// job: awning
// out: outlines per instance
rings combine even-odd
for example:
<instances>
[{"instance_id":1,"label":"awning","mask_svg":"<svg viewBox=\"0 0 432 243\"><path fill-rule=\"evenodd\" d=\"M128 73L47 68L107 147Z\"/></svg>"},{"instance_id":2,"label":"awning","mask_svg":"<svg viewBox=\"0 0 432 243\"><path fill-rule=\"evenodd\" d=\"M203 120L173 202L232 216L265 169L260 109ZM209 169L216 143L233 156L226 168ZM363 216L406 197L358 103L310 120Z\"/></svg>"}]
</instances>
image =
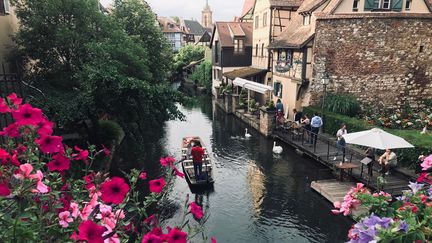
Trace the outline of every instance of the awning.
<instances>
[{"instance_id":1,"label":"awning","mask_svg":"<svg viewBox=\"0 0 432 243\"><path fill-rule=\"evenodd\" d=\"M265 69L260 69L249 67L244 67L246 68L242 68L227 72L223 73L223 77L224 76L232 80L239 77L240 78L244 78L254 76L262 73L266 73L268 71Z\"/></svg>"},{"instance_id":2,"label":"awning","mask_svg":"<svg viewBox=\"0 0 432 243\"><path fill-rule=\"evenodd\" d=\"M260 93L264 94L268 91L273 91L273 87L266 85L262 84L252 81L241 78L235 78L233 82L233 85L238 86Z\"/></svg>"}]
</instances>

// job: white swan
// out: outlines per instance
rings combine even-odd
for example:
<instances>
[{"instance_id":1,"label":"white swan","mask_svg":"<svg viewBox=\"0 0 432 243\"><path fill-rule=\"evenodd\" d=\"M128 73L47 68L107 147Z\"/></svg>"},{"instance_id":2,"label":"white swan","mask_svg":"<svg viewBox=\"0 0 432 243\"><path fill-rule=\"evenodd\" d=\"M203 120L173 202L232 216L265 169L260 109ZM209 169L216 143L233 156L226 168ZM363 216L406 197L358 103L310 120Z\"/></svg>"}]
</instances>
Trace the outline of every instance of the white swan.
<instances>
[{"instance_id":1,"label":"white swan","mask_svg":"<svg viewBox=\"0 0 432 243\"><path fill-rule=\"evenodd\" d=\"M245 129L245 138L250 138L251 136L252 135L248 133L248 129L246 127Z\"/></svg>"},{"instance_id":2,"label":"white swan","mask_svg":"<svg viewBox=\"0 0 432 243\"><path fill-rule=\"evenodd\" d=\"M273 149L273 153L277 154L281 154L283 150L284 149L280 146L276 146L276 141L274 141Z\"/></svg>"}]
</instances>

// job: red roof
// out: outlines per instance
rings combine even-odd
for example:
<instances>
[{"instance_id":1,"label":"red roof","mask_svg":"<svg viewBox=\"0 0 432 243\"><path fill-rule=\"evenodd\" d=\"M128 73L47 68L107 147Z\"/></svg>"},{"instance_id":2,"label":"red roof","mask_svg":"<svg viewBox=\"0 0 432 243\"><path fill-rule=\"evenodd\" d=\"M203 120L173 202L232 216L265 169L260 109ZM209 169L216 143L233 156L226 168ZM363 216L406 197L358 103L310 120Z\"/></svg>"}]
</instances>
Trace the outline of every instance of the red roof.
<instances>
[{"instance_id":1,"label":"red roof","mask_svg":"<svg viewBox=\"0 0 432 243\"><path fill-rule=\"evenodd\" d=\"M246 15L254 6L255 2L255 0L245 0L243 7L243 8L242 12L240 16L242 17Z\"/></svg>"}]
</instances>

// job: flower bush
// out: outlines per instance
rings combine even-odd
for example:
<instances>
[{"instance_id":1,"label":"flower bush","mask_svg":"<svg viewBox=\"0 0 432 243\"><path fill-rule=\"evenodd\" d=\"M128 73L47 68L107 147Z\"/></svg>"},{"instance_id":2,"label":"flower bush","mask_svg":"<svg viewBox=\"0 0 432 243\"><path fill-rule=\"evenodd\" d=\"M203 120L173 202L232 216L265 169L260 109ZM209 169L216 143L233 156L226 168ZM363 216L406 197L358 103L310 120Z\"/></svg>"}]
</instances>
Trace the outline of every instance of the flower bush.
<instances>
[{"instance_id":1,"label":"flower bush","mask_svg":"<svg viewBox=\"0 0 432 243\"><path fill-rule=\"evenodd\" d=\"M335 209L331 211L335 214L342 214L347 215L360 206L362 206L369 209L367 213L359 216L356 223L350 230L348 234L349 242L357 242L361 243L366 242L430 242L432 239L432 195L431 178L432 174L425 172L417 182L409 182L409 186L410 190L404 191L402 196L394 198L386 192L372 193L359 182L356 188L352 188L344 198L344 202L338 202L334 203ZM424 171L432 169L432 155L427 156L421 165Z\"/></svg>"},{"instance_id":2,"label":"flower bush","mask_svg":"<svg viewBox=\"0 0 432 243\"><path fill-rule=\"evenodd\" d=\"M385 114L376 114L374 113L366 114L365 119L369 124L394 129L422 129L426 126L432 126L432 108L426 108L421 111L417 112L411 112L405 115L405 112L397 111L393 112L389 114L383 113Z\"/></svg>"},{"instance_id":3,"label":"flower bush","mask_svg":"<svg viewBox=\"0 0 432 243\"><path fill-rule=\"evenodd\" d=\"M2 116L9 117L13 122L0 132L3 140L0 150L0 236L3 242L58 242L75 241L92 243L102 242L111 243L132 240L144 242L185 242L202 230L202 225L207 219L199 205L185 201L185 216L178 226L163 228L163 224L158 221L155 215L149 216L147 208L160 200L166 195L167 187L175 176L185 177L175 166L175 159L171 157L161 158L161 164L166 170L166 176L148 182L151 193L141 200L137 191L137 184L147 181L147 174L143 171L133 170L123 178L119 177L111 177L107 174L91 170L95 159L110 155L109 149L103 146L98 150L96 146L91 145L86 150L76 146L72 149L64 144L62 137L53 135L53 124L43 114L41 110L28 104L22 104L22 99L11 93L7 98L0 98L0 112ZM198 225L192 225L186 216L190 214L198 221Z\"/></svg>"}]
</instances>

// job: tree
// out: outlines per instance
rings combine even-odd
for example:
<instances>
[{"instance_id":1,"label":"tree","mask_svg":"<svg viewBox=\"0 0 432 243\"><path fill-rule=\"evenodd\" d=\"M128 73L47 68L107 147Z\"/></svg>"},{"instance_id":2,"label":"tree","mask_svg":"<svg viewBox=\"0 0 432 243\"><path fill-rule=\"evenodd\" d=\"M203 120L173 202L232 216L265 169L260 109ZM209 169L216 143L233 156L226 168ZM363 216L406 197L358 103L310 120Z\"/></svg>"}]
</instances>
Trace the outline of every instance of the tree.
<instances>
[{"instance_id":1,"label":"tree","mask_svg":"<svg viewBox=\"0 0 432 243\"><path fill-rule=\"evenodd\" d=\"M174 57L174 70L179 73L181 73L183 67L190 64L191 62L200 60L204 58L205 52L205 46L187 45L183 47L179 50L179 51Z\"/></svg>"},{"instance_id":2,"label":"tree","mask_svg":"<svg viewBox=\"0 0 432 243\"><path fill-rule=\"evenodd\" d=\"M165 120L182 117L175 104L183 101L182 96L170 88L166 81L171 63L171 58L167 51L167 45L160 30L155 24L155 17L148 6L137 0L116 1L117 10L110 17L100 13L97 0L60 1L56 0L13 0L17 10L17 15L21 22L20 29L15 37L20 51L31 68L26 77L34 81L34 85L47 94L47 110L61 126L70 127L80 121L90 119L98 135L98 117L105 116L118 121L124 127L128 127L131 122L138 124L138 128L142 133L147 125L160 125Z\"/></svg>"},{"instance_id":3,"label":"tree","mask_svg":"<svg viewBox=\"0 0 432 243\"><path fill-rule=\"evenodd\" d=\"M193 80L197 83L203 86L208 90L206 91L211 91L212 77L212 72L211 74L212 67L212 63L209 61L204 61L196 67L195 71L192 73L191 78Z\"/></svg>"}]
</instances>

